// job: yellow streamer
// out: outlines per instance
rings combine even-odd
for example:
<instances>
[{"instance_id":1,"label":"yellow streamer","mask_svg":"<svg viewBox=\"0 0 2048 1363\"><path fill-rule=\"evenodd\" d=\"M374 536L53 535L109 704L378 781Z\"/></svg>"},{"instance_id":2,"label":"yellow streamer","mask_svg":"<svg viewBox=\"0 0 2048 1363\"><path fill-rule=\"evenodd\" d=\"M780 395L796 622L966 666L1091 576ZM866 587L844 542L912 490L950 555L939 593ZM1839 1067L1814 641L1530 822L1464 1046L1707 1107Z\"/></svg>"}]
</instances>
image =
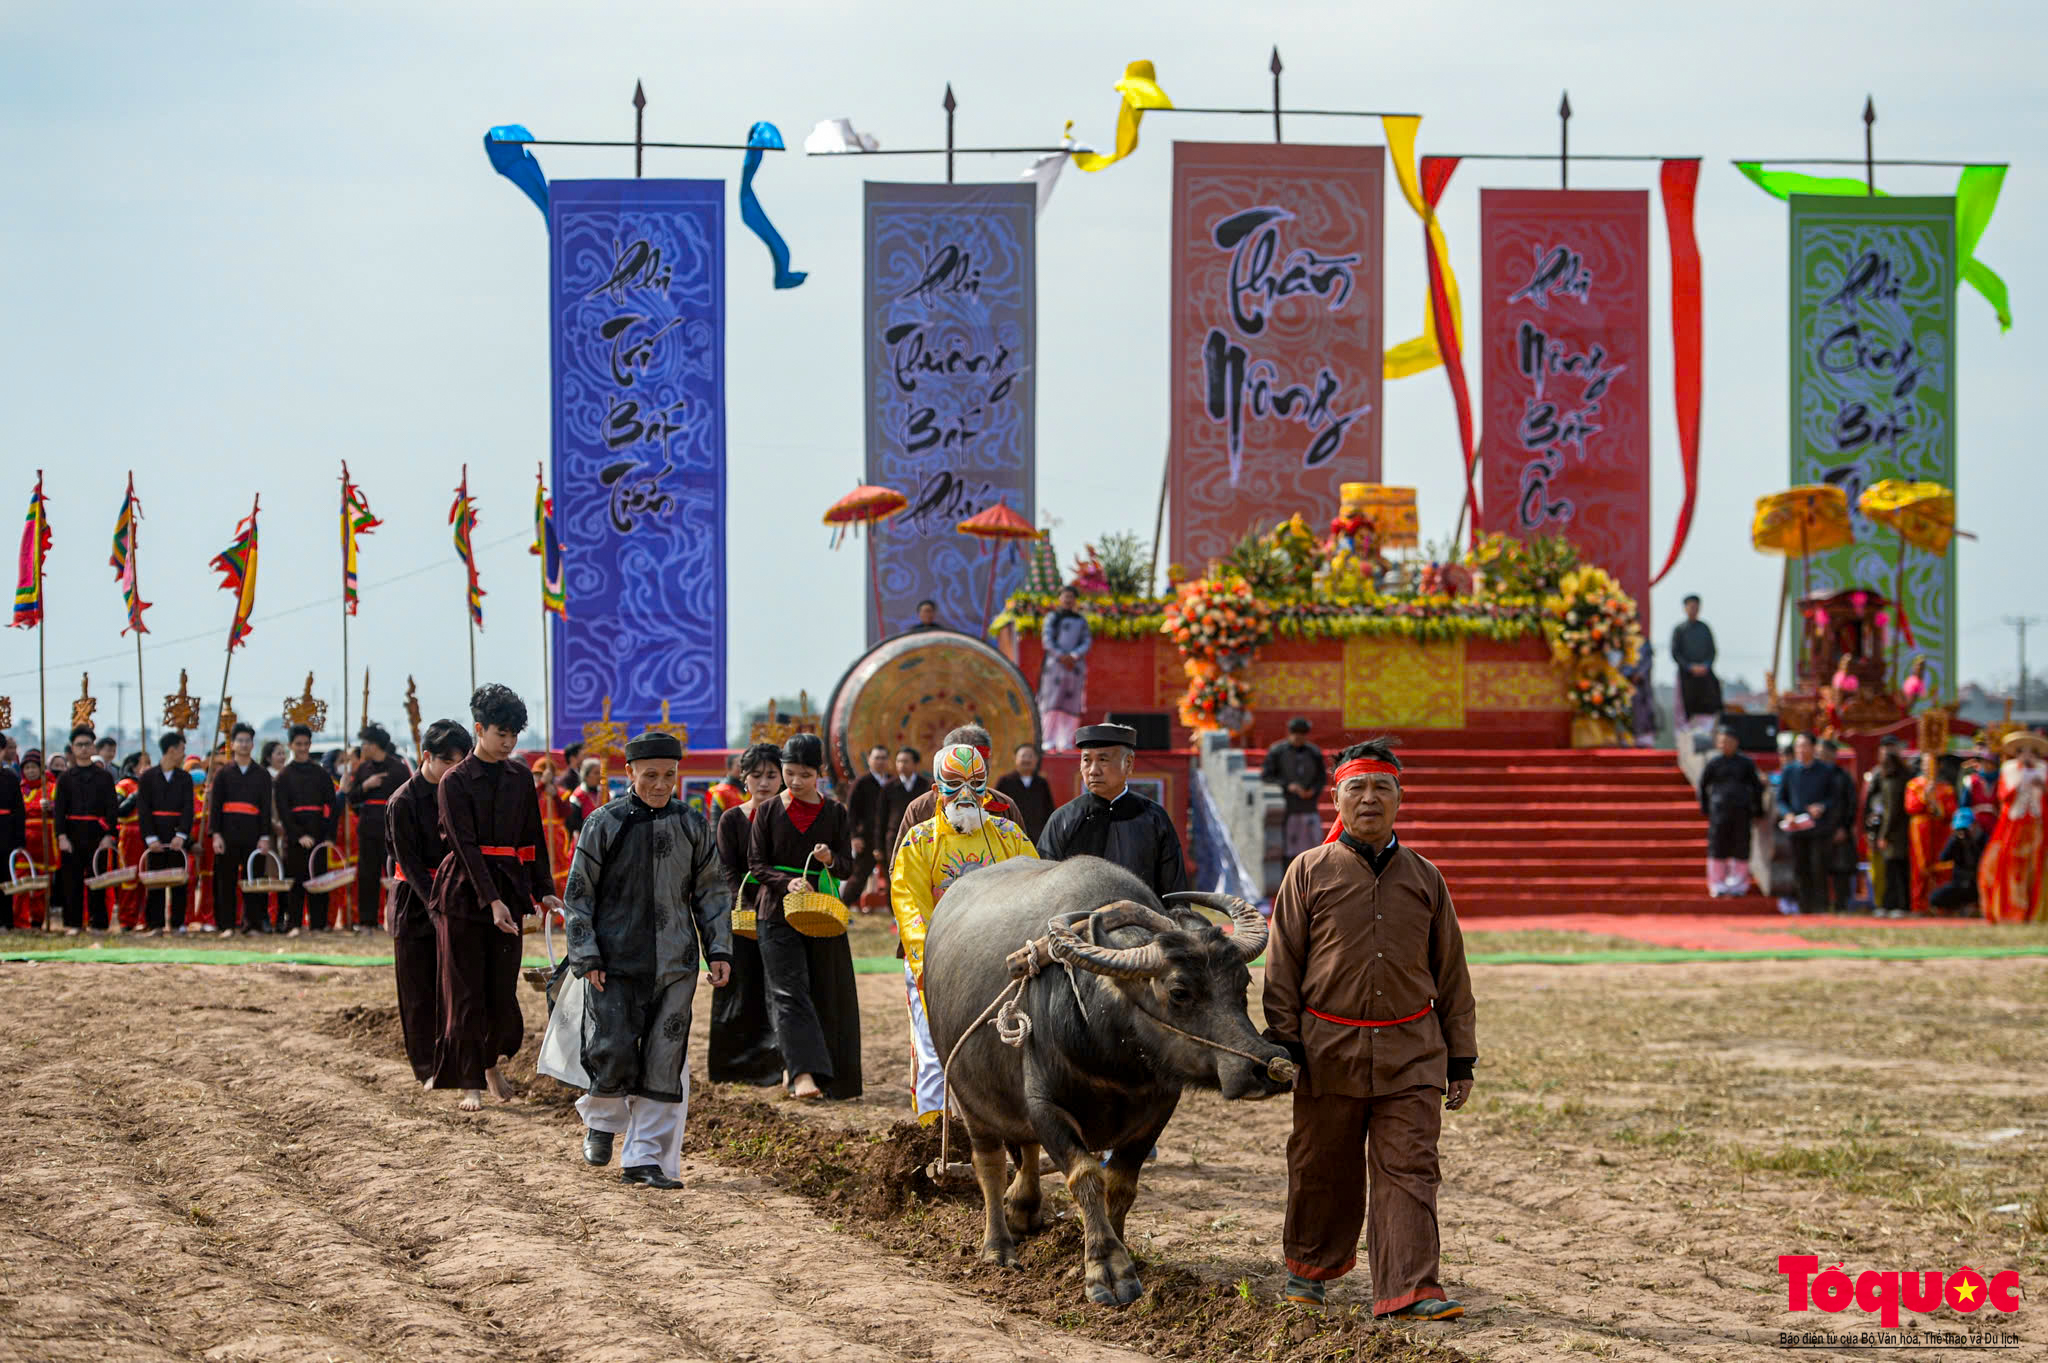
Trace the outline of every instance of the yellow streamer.
<instances>
[{"instance_id":1,"label":"yellow streamer","mask_svg":"<svg viewBox=\"0 0 2048 1363\"><path fill-rule=\"evenodd\" d=\"M1414 213L1423 223L1441 266L1455 334L1462 347L1462 311L1459 292L1444 237L1435 215L1423 200L1417 175L1414 144L1421 118L1413 116L1386 116L1382 121L1388 149L1400 188ZM1383 378L1390 379L1406 378L1439 366L1442 362L1433 312L1426 291L1422 335L1389 348L1383 359Z\"/></svg>"},{"instance_id":2,"label":"yellow streamer","mask_svg":"<svg viewBox=\"0 0 2048 1363\"><path fill-rule=\"evenodd\" d=\"M1104 170L1137 150L1142 112L1147 109L1171 109L1172 101L1157 83L1153 63L1147 59L1128 63L1123 77L1114 87L1122 96L1117 123L1115 152L1107 156L1092 152L1074 152L1071 160L1081 170L1091 172Z\"/></svg>"}]
</instances>

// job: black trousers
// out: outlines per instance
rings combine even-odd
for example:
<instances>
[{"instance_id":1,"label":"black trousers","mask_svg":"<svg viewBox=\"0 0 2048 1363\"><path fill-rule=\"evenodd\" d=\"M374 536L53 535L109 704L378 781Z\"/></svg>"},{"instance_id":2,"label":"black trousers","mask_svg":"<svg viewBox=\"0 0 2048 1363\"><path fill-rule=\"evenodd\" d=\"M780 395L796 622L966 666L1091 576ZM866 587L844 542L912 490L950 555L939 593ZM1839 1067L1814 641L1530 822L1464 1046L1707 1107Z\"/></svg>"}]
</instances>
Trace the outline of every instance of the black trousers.
<instances>
[{"instance_id":1,"label":"black trousers","mask_svg":"<svg viewBox=\"0 0 2048 1363\"><path fill-rule=\"evenodd\" d=\"M439 945L430 924L424 933L415 928L393 938L394 973L399 1017L406 1051L415 1079L423 1084L434 1077L443 1014L440 995Z\"/></svg>"},{"instance_id":2,"label":"black trousers","mask_svg":"<svg viewBox=\"0 0 2048 1363\"><path fill-rule=\"evenodd\" d=\"M69 930L89 926L94 930L105 930L108 925L107 891L89 891L84 883L91 873L91 864L99 839L89 834L70 838L72 851L61 852L55 886L61 907L64 926Z\"/></svg>"},{"instance_id":3,"label":"black trousers","mask_svg":"<svg viewBox=\"0 0 2048 1363\"><path fill-rule=\"evenodd\" d=\"M848 938L810 938L789 927L778 909L772 918L763 915L759 924L759 947L777 1044L791 1079L809 1072L827 1097L844 1100L860 1096L862 1089L859 1004Z\"/></svg>"},{"instance_id":4,"label":"black trousers","mask_svg":"<svg viewBox=\"0 0 2048 1363\"><path fill-rule=\"evenodd\" d=\"M258 923L265 931L270 927L267 895L243 894L239 885L250 856L255 850L255 843L240 845L227 840L224 851L213 859L213 916L217 931L226 932L246 928L256 930ZM267 875L270 868L265 859L257 863Z\"/></svg>"},{"instance_id":5,"label":"black trousers","mask_svg":"<svg viewBox=\"0 0 2048 1363\"><path fill-rule=\"evenodd\" d=\"M1905 912L1909 910L1911 890L1911 863L1908 857L1885 857L1885 881L1883 909Z\"/></svg>"},{"instance_id":6,"label":"black trousers","mask_svg":"<svg viewBox=\"0 0 2048 1363\"><path fill-rule=\"evenodd\" d=\"M771 1084L783 1073L782 1057L777 1046L761 952L757 940L734 935L731 981L713 992L708 1050L708 1075L713 1083Z\"/></svg>"},{"instance_id":7,"label":"black trousers","mask_svg":"<svg viewBox=\"0 0 2048 1363\"><path fill-rule=\"evenodd\" d=\"M356 923L358 927L378 928L383 925L382 906L382 879L386 862L386 845L384 840L362 837L359 830L360 840L356 882L354 888Z\"/></svg>"},{"instance_id":8,"label":"black trousers","mask_svg":"<svg viewBox=\"0 0 2048 1363\"><path fill-rule=\"evenodd\" d=\"M1829 841L1826 833L1818 831L1793 832L1790 837L1799 908L1802 913L1825 913L1829 907L1828 868Z\"/></svg>"},{"instance_id":9,"label":"black trousers","mask_svg":"<svg viewBox=\"0 0 2048 1363\"><path fill-rule=\"evenodd\" d=\"M486 1087L484 1072L520 1049L525 1028L517 994L523 948L522 936L502 931L489 919L451 918L435 915L433 921L437 932L442 1021L435 1057L434 1088L480 1090Z\"/></svg>"},{"instance_id":10,"label":"black trousers","mask_svg":"<svg viewBox=\"0 0 2048 1363\"><path fill-rule=\"evenodd\" d=\"M311 874L311 849L299 846L296 839L289 837L282 854L285 875L295 883L286 895L279 926L282 931L298 928L303 925L315 931L327 930L329 916L329 894L308 894L303 884Z\"/></svg>"}]
</instances>

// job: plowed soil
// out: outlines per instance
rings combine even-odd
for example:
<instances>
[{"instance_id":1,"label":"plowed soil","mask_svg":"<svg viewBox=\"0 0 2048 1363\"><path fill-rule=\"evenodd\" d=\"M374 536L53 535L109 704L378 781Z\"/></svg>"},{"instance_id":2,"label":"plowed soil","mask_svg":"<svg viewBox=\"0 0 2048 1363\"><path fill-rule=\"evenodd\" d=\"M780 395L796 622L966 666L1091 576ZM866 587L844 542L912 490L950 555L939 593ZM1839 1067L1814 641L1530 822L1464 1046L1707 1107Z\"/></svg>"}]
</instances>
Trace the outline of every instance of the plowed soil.
<instances>
[{"instance_id":1,"label":"plowed soil","mask_svg":"<svg viewBox=\"0 0 2048 1363\"><path fill-rule=\"evenodd\" d=\"M1048 1181L1054 1223L1010 1273L977 1262L978 1194L928 1182L938 1136L909 1125L901 980L864 976L868 1095L857 1103L814 1108L702 1082L703 992L682 1193L633 1189L581 1163L571 1094L530 1071L544 1005L528 992L529 1046L512 1068L523 1096L471 1116L413 1084L400 1055L385 970L281 966L0 966L12 1014L0 1055L0 1358L48 1360L870 1360L1321 1359L1779 1358L1778 1330L1875 1328L1874 1317L1787 1313L1777 1255L1812 1253L1860 1268L2019 1268L2030 1295L2048 1268L2048 975L2036 962L1956 962L1665 967L1480 967L1481 1089L1444 1127L1445 1282L1472 1310L1463 1322L1397 1332L1371 1324L1363 1271L1334 1285L1328 1312L1276 1307L1288 1107L1189 1096L1146 1173L1129 1231L1149 1293L1123 1313L1086 1305L1078 1279L1079 1233L1057 1179ZM2048 1349L2048 1325L2031 1299L2013 1316L1943 1314L1921 1324L2011 1331L2027 1352Z\"/></svg>"}]
</instances>

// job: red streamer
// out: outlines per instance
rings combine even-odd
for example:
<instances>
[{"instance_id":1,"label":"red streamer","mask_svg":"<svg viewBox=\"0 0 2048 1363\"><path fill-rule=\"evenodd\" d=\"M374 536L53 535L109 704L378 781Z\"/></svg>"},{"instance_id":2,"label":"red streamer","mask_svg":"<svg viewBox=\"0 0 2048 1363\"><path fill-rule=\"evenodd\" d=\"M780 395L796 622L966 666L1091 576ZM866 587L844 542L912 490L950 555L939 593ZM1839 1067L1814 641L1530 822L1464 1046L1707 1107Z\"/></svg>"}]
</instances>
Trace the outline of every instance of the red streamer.
<instances>
[{"instance_id":1,"label":"red streamer","mask_svg":"<svg viewBox=\"0 0 2048 1363\"><path fill-rule=\"evenodd\" d=\"M1701 261L1693 226L1694 201L1700 165L1697 160L1664 160L1660 170L1660 184L1671 259L1671 302L1675 405L1684 483L1683 499L1670 552L1650 584L1661 582L1676 563L1687 540L1696 504L1702 383Z\"/></svg>"},{"instance_id":2,"label":"red streamer","mask_svg":"<svg viewBox=\"0 0 2048 1363\"><path fill-rule=\"evenodd\" d=\"M1456 321L1452 313L1445 278L1445 263L1439 259L1432 235L1425 230L1424 236L1431 305L1438 345L1456 409L1465 487L1464 514L1476 543L1478 507L1473 474L1475 442L1471 404ZM1459 163L1457 157L1424 156L1420 166L1421 188L1426 207L1434 213Z\"/></svg>"}]
</instances>

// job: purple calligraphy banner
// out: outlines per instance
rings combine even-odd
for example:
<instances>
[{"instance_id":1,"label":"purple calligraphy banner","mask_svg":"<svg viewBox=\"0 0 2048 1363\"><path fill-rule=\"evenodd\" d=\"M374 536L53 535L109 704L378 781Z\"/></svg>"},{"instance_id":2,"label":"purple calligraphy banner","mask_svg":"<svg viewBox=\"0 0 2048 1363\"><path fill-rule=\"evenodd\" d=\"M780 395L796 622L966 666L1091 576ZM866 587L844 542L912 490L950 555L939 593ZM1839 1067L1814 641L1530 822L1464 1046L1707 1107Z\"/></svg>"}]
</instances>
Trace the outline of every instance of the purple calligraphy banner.
<instances>
[{"instance_id":1,"label":"purple calligraphy banner","mask_svg":"<svg viewBox=\"0 0 2048 1363\"><path fill-rule=\"evenodd\" d=\"M552 482L566 574L568 617L553 623L552 735L560 742L599 718L608 700L612 718L635 731L659 719L664 701L697 748L724 746L726 661L723 182L670 180L554 181L551 187L551 307L554 425Z\"/></svg>"},{"instance_id":2,"label":"purple calligraphy banner","mask_svg":"<svg viewBox=\"0 0 2048 1363\"><path fill-rule=\"evenodd\" d=\"M1035 523L1035 186L1028 184L870 184L865 185L866 482L895 489L910 499L907 510L881 525L875 547L879 592L868 593L868 642L908 629L923 598L934 601L942 625L978 633L988 586L989 556L978 542L957 532L956 524L999 501ZM1024 583L1025 557L998 545L995 596L999 601Z\"/></svg>"}]
</instances>

